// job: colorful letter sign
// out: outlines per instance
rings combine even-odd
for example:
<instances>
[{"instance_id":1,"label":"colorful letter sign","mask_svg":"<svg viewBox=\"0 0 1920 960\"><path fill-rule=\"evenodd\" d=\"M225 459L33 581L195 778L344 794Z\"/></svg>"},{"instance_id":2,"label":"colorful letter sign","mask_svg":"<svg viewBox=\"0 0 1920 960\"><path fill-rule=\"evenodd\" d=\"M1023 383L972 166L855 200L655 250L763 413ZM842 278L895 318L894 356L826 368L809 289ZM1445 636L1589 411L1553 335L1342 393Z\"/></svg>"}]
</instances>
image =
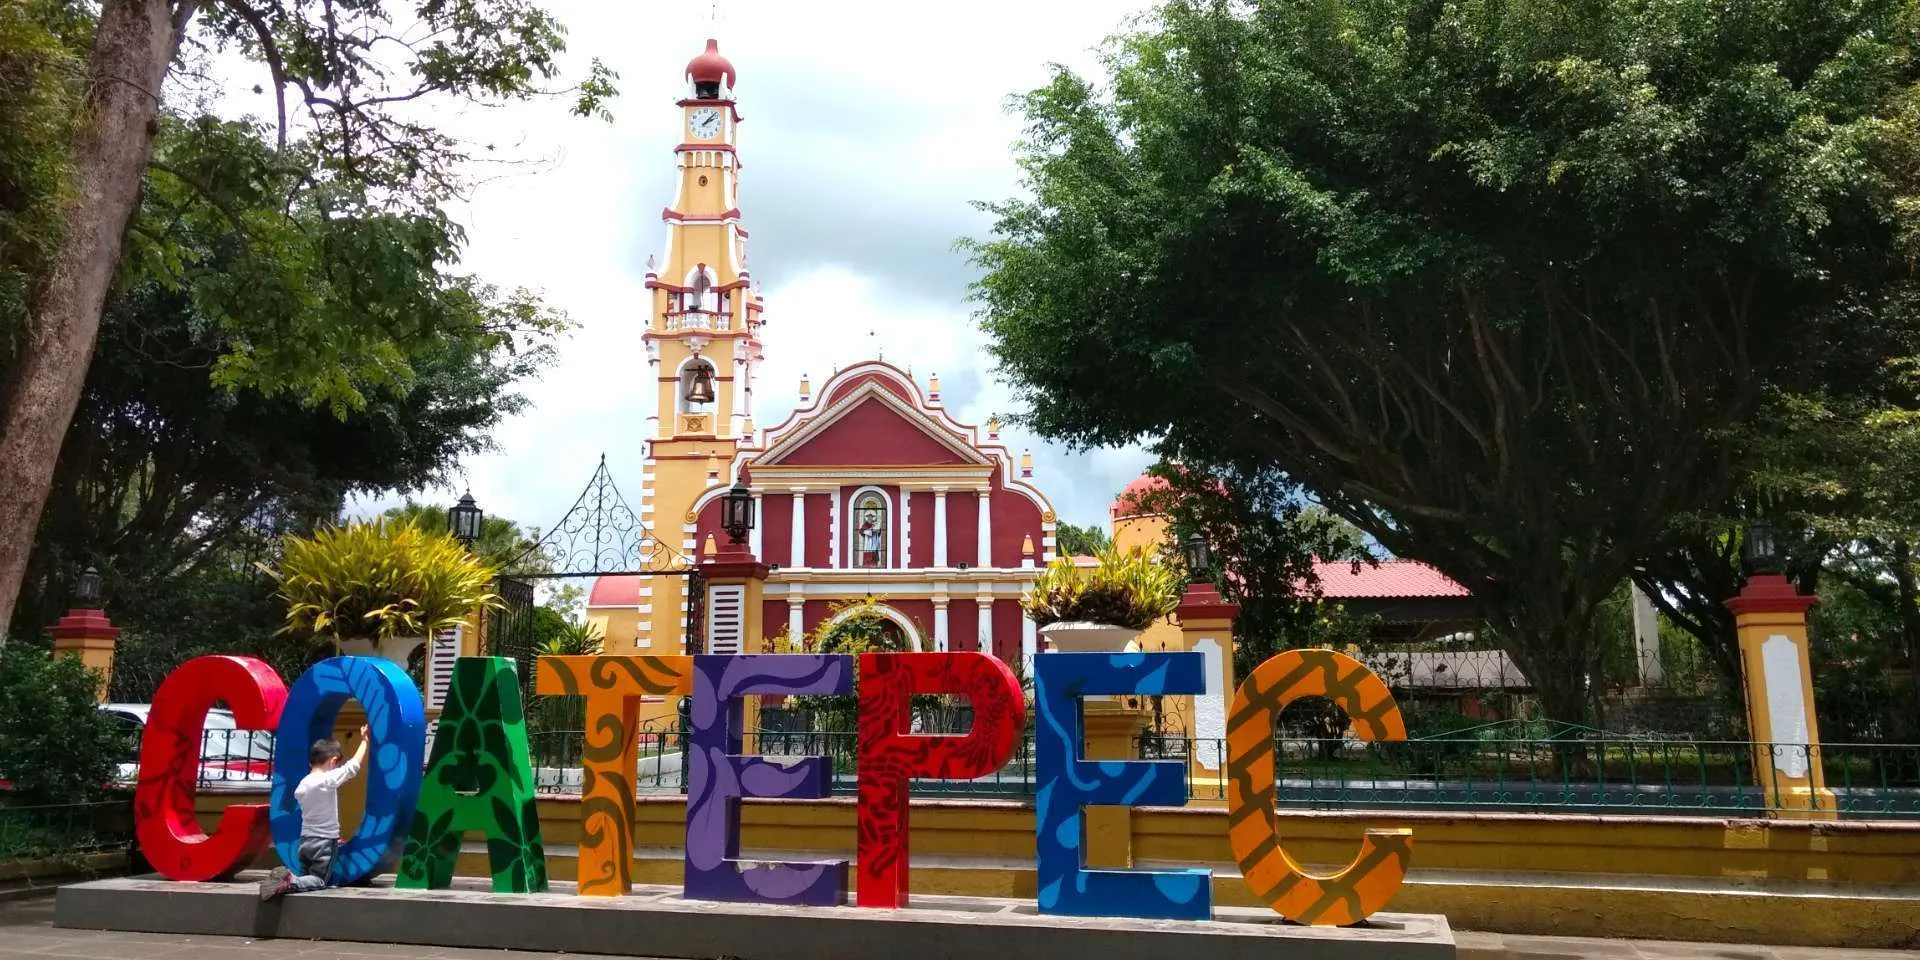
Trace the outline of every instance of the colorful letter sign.
<instances>
[{"instance_id":1,"label":"colorful letter sign","mask_svg":"<svg viewBox=\"0 0 1920 960\"><path fill-rule=\"evenodd\" d=\"M461 657L455 661L445 706L437 726L432 755L406 843L396 887L414 889L440 889L450 887L464 834L477 831L486 837L494 892L544 892L547 888L545 860L515 660L501 657Z\"/></svg>"},{"instance_id":2,"label":"colorful letter sign","mask_svg":"<svg viewBox=\"0 0 1920 960\"><path fill-rule=\"evenodd\" d=\"M1188 799L1186 764L1176 761L1148 762L1088 761L1078 758L1083 736L1080 696L1194 694L1204 692L1204 661L1202 653L1176 653L1048 653L1035 657L1035 749L1037 766L1036 821L1038 907L1041 913L1086 916L1116 916L1158 919L1208 919L1211 914L1211 871L1203 869L1164 871L1085 869L1085 805L1184 805Z\"/></svg>"},{"instance_id":3,"label":"colorful letter sign","mask_svg":"<svg viewBox=\"0 0 1920 960\"><path fill-rule=\"evenodd\" d=\"M1368 829L1364 835L1359 856L1349 867L1329 875L1309 874L1281 847L1274 810L1274 725L1283 707L1301 696L1327 696L1351 717L1355 734L1361 740L1406 740L1405 722L1386 685L1360 662L1329 650L1289 650L1276 655L1258 666L1239 688L1230 711L1228 729L1228 828L1230 844L1245 879L1255 896L1292 921L1313 925L1349 925L1381 910L1403 883L1412 847L1410 829Z\"/></svg>"},{"instance_id":4,"label":"colorful letter sign","mask_svg":"<svg viewBox=\"0 0 1920 960\"><path fill-rule=\"evenodd\" d=\"M339 849L332 867L331 884L349 886L391 869L401 856L421 784L425 729L424 708L419 690L400 665L379 657L341 656L322 661L303 674L290 689L277 731L270 807L273 840L283 864L296 864L302 817L293 791L309 770L308 749L315 741L331 737L338 712L350 697L364 706L372 744L366 779L366 810L351 838Z\"/></svg>"},{"instance_id":5,"label":"colorful letter sign","mask_svg":"<svg viewBox=\"0 0 1920 960\"><path fill-rule=\"evenodd\" d=\"M173 880L204 881L228 876L253 863L265 851L269 838L267 804L232 804L223 810L218 828L211 837L203 833L196 822L195 804L205 717L217 701L226 701L240 730L270 730L278 723L287 692L281 678L265 663L249 656L200 656L173 670L156 691L141 743L139 777L135 794L136 833L144 857L163 875Z\"/></svg>"},{"instance_id":6,"label":"colorful letter sign","mask_svg":"<svg viewBox=\"0 0 1920 960\"><path fill-rule=\"evenodd\" d=\"M815 798L827 796L832 770L827 757L783 758L794 762L778 764L760 756L742 756L742 696L754 695L846 694L850 691L852 658L847 655L695 655L695 692L693 696L688 777L684 895L689 899L836 906L844 901L847 881L845 860L746 864L738 860L740 798Z\"/></svg>"},{"instance_id":7,"label":"colorful letter sign","mask_svg":"<svg viewBox=\"0 0 1920 960\"><path fill-rule=\"evenodd\" d=\"M543 695L585 696L586 727L582 763L581 835L577 860L578 894L585 896L623 896L631 891L636 787L634 780L639 733L638 714L642 696L677 697L692 692L693 658L689 656L544 656L536 663L536 692Z\"/></svg>"},{"instance_id":8,"label":"colorful letter sign","mask_svg":"<svg viewBox=\"0 0 1920 960\"><path fill-rule=\"evenodd\" d=\"M977 651L949 653L865 653L859 657L857 905L864 907L901 908L908 904L909 779L915 776L962 781L992 773L1011 759L1025 708L1018 680L1004 662ZM973 708L973 728L965 735L917 735L909 732L911 697L917 694L964 694Z\"/></svg>"}]
</instances>

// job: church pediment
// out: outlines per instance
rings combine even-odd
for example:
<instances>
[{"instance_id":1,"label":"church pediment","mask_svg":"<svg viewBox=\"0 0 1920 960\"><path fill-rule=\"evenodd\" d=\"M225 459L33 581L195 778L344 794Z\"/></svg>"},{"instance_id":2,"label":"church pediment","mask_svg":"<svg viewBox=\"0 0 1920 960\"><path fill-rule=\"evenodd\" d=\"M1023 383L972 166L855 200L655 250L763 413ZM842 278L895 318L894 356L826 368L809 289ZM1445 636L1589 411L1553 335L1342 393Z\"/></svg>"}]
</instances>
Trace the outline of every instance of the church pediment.
<instances>
[{"instance_id":1,"label":"church pediment","mask_svg":"<svg viewBox=\"0 0 1920 960\"><path fill-rule=\"evenodd\" d=\"M818 412L802 417L755 460L755 466L797 468L835 466L890 467L992 467L993 459L971 445L971 438L942 423L933 412L922 410L872 377L839 394Z\"/></svg>"}]
</instances>

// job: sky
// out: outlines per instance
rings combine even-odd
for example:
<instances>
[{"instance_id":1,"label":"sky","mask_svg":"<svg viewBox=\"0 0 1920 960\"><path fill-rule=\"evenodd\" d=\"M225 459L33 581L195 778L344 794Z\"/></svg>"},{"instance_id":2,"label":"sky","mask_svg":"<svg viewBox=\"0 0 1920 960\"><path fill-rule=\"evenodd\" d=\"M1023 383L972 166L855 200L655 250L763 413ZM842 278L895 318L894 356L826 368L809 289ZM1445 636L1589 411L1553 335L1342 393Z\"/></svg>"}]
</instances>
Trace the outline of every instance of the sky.
<instances>
[{"instance_id":1,"label":"sky","mask_svg":"<svg viewBox=\"0 0 1920 960\"><path fill-rule=\"evenodd\" d=\"M1011 150L1021 121L1005 109L1008 96L1044 84L1052 62L1089 74L1096 70L1095 48L1144 5L1106 0L1053 4L984 0L958 6L865 2L727 2L674 4L629 0L542 0L569 29L568 76L574 79L595 56L621 75L614 123L572 117L563 101L449 111L438 122L460 135L495 144L497 154L528 161L483 183L457 214L470 234L463 267L498 286L534 288L577 324L542 380L523 387L532 407L494 432L499 451L467 459L460 479L486 511L530 526L553 527L585 487L602 453L629 504L638 504L645 421L653 406L641 336L650 301L642 285L647 256L663 252L667 229L658 213L670 201L684 67L712 35L737 69L742 171L740 202L754 276L766 286L765 362L757 379L756 423L779 424L796 403L802 373L820 385L834 368L882 354L920 379L938 373L947 409L966 424L1023 411L1021 399L996 379L966 293L976 273L954 241L987 235L991 221L970 203L1012 197L1020 188ZM1111 498L1152 459L1140 448L1074 452L1008 427L1001 436L1015 451L1032 448L1038 481L1064 521L1105 526ZM421 498L448 502L462 491L430 491ZM375 510L396 499L359 504Z\"/></svg>"}]
</instances>

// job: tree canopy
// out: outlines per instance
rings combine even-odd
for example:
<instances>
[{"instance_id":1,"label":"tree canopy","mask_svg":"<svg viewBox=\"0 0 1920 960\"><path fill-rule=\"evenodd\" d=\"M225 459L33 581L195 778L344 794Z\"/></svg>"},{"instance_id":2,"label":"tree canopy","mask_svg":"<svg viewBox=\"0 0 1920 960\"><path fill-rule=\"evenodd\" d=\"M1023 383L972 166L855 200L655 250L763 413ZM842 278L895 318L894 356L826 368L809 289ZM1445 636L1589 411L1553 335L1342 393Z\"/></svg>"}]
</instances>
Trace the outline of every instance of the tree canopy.
<instances>
[{"instance_id":1,"label":"tree canopy","mask_svg":"<svg viewBox=\"0 0 1920 960\"><path fill-rule=\"evenodd\" d=\"M1340 4L1174 0L1110 47L1102 86L1065 71L1016 102L1029 124L1019 152L1031 196L994 204L995 235L971 246L986 274L977 291L1002 372L1034 401L1029 423L1044 435L1092 445L1151 439L1189 468L1284 475L1395 554L1428 561L1473 590L1551 716L1575 721L1592 715L1600 664L1592 614L1641 560L1673 546L1672 517L1723 505L1741 481L1741 429L1769 389L1803 390L1826 355L1912 291L1918 172L1914 0L1648 4L1626 0L1370 0Z\"/></svg>"}]
</instances>

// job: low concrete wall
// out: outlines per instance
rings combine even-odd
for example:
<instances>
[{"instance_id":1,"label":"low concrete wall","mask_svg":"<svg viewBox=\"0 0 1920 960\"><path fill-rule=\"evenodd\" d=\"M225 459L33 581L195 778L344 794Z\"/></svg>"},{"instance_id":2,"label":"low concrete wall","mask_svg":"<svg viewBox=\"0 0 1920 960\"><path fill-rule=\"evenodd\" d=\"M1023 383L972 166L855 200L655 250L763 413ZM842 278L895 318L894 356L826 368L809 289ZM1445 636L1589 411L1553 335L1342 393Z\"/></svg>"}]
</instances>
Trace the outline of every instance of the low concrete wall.
<instances>
[{"instance_id":1,"label":"low concrete wall","mask_svg":"<svg viewBox=\"0 0 1920 960\"><path fill-rule=\"evenodd\" d=\"M1391 910L1445 915L1460 929L1519 934L1549 934L1817 946L1920 947L1920 823L1726 820L1705 818L1366 812L1282 813L1278 828L1289 852L1302 862L1331 869L1348 862L1365 827L1407 826L1414 831L1414 870ZM1035 895L1032 807L1010 802L929 800L913 806L913 889L916 893L1025 898ZM1231 859L1223 810L1141 808L1129 818L1136 866L1206 866L1214 869L1217 905L1256 906ZM815 801L759 801L743 804L742 853L768 859L824 854L852 857L856 818L850 798ZM635 878L638 883L680 884L685 802L680 797L644 797L636 805ZM581 825L577 798L549 798L540 804L550 875L571 881ZM470 841L459 863L462 876L487 876L484 845ZM264 797L209 796L199 802L209 828L227 802L263 802Z\"/></svg>"}]
</instances>

